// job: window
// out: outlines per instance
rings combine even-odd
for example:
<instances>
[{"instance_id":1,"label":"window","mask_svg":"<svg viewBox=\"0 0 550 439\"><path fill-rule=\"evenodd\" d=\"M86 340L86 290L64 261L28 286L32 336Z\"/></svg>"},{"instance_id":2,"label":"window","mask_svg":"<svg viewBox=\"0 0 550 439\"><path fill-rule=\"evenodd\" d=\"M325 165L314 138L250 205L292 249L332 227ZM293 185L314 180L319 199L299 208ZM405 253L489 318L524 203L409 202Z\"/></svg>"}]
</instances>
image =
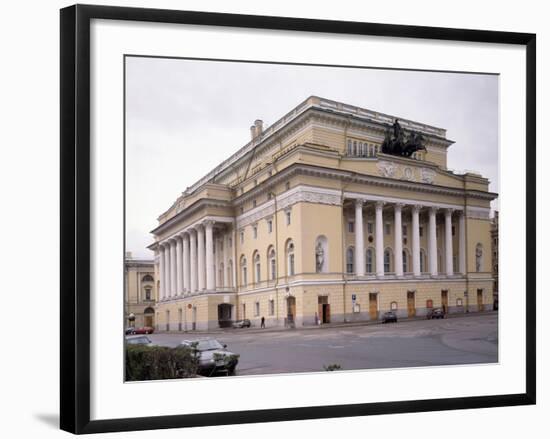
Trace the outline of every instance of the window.
<instances>
[{"instance_id":1,"label":"window","mask_svg":"<svg viewBox=\"0 0 550 439\"><path fill-rule=\"evenodd\" d=\"M367 230L368 234L372 234L374 229L374 226L372 222L368 222L367 225Z\"/></svg>"},{"instance_id":2,"label":"window","mask_svg":"<svg viewBox=\"0 0 550 439\"><path fill-rule=\"evenodd\" d=\"M275 314L275 301L272 299L270 299L269 302L269 315L272 316Z\"/></svg>"},{"instance_id":3,"label":"window","mask_svg":"<svg viewBox=\"0 0 550 439\"><path fill-rule=\"evenodd\" d=\"M268 229L268 233L272 233L273 229L273 222L272 220L268 220L267 223Z\"/></svg>"},{"instance_id":4,"label":"window","mask_svg":"<svg viewBox=\"0 0 550 439\"><path fill-rule=\"evenodd\" d=\"M243 255L240 260L241 268L241 284L242 286L246 286L247 284L247 265L246 267L247 262L245 256Z\"/></svg>"},{"instance_id":5,"label":"window","mask_svg":"<svg viewBox=\"0 0 550 439\"><path fill-rule=\"evenodd\" d=\"M407 235L408 227L405 225L403 225L402 228L402 233L403 237L407 237Z\"/></svg>"},{"instance_id":6,"label":"window","mask_svg":"<svg viewBox=\"0 0 550 439\"><path fill-rule=\"evenodd\" d=\"M426 271L426 254L424 250L422 248L420 251L420 272L422 273Z\"/></svg>"},{"instance_id":7,"label":"window","mask_svg":"<svg viewBox=\"0 0 550 439\"><path fill-rule=\"evenodd\" d=\"M271 250L268 255L269 255L270 267L270 276L271 280L275 280L276 278L276 264L275 251L276 250L272 249Z\"/></svg>"},{"instance_id":8,"label":"window","mask_svg":"<svg viewBox=\"0 0 550 439\"><path fill-rule=\"evenodd\" d=\"M154 280L152 276L148 274L146 275L142 278L142 282L154 282Z\"/></svg>"},{"instance_id":9,"label":"window","mask_svg":"<svg viewBox=\"0 0 550 439\"><path fill-rule=\"evenodd\" d=\"M389 249L386 249L384 252L384 272L387 273L391 271L391 253Z\"/></svg>"},{"instance_id":10,"label":"window","mask_svg":"<svg viewBox=\"0 0 550 439\"><path fill-rule=\"evenodd\" d=\"M230 236L228 239L228 245L230 249L232 246L232 239Z\"/></svg>"},{"instance_id":11,"label":"window","mask_svg":"<svg viewBox=\"0 0 550 439\"><path fill-rule=\"evenodd\" d=\"M285 190L287 190L287 192L290 188L290 182L286 182L285 185Z\"/></svg>"},{"instance_id":12,"label":"window","mask_svg":"<svg viewBox=\"0 0 550 439\"><path fill-rule=\"evenodd\" d=\"M242 205L240 208L240 213L243 214L244 212L244 208Z\"/></svg>"},{"instance_id":13,"label":"window","mask_svg":"<svg viewBox=\"0 0 550 439\"><path fill-rule=\"evenodd\" d=\"M287 259L288 263L287 270L287 275L292 276L295 274L295 261L294 248L294 244L290 241L287 246Z\"/></svg>"},{"instance_id":14,"label":"window","mask_svg":"<svg viewBox=\"0 0 550 439\"><path fill-rule=\"evenodd\" d=\"M455 236L455 227L453 224L452 229L452 236Z\"/></svg>"},{"instance_id":15,"label":"window","mask_svg":"<svg viewBox=\"0 0 550 439\"><path fill-rule=\"evenodd\" d=\"M403 272L406 273L409 271L408 266L408 253L404 250L403 249L402 256L403 268Z\"/></svg>"},{"instance_id":16,"label":"window","mask_svg":"<svg viewBox=\"0 0 550 439\"><path fill-rule=\"evenodd\" d=\"M366 252L366 272L368 273L372 273L373 271L373 262L374 256L373 258L374 252L372 248L368 248Z\"/></svg>"},{"instance_id":17,"label":"window","mask_svg":"<svg viewBox=\"0 0 550 439\"><path fill-rule=\"evenodd\" d=\"M254 239L257 239L258 234L258 230L256 229L258 229L257 225L254 225L253 228L253 235Z\"/></svg>"},{"instance_id":18,"label":"window","mask_svg":"<svg viewBox=\"0 0 550 439\"><path fill-rule=\"evenodd\" d=\"M244 231L240 231L240 243L243 244L244 242Z\"/></svg>"},{"instance_id":19,"label":"window","mask_svg":"<svg viewBox=\"0 0 550 439\"><path fill-rule=\"evenodd\" d=\"M252 202L253 209L254 208L257 206L257 202L255 198Z\"/></svg>"},{"instance_id":20,"label":"window","mask_svg":"<svg viewBox=\"0 0 550 439\"><path fill-rule=\"evenodd\" d=\"M353 143L353 155L356 156L357 154L357 141L354 140Z\"/></svg>"},{"instance_id":21,"label":"window","mask_svg":"<svg viewBox=\"0 0 550 439\"><path fill-rule=\"evenodd\" d=\"M386 235L390 235L391 233L391 227L390 223L385 223L385 233Z\"/></svg>"},{"instance_id":22,"label":"window","mask_svg":"<svg viewBox=\"0 0 550 439\"><path fill-rule=\"evenodd\" d=\"M268 192L267 197L268 200L271 200L273 195L273 194L272 192Z\"/></svg>"},{"instance_id":23,"label":"window","mask_svg":"<svg viewBox=\"0 0 550 439\"><path fill-rule=\"evenodd\" d=\"M456 301L456 305L459 307L463 306L463 303L462 298L457 298Z\"/></svg>"},{"instance_id":24,"label":"window","mask_svg":"<svg viewBox=\"0 0 550 439\"><path fill-rule=\"evenodd\" d=\"M419 228L419 236L422 237L423 235L423 228L421 225Z\"/></svg>"},{"instance_id":25,"label":"window","mask_svg":"<svg viewBox=\"0 0 550 439\"><path fill-rule=\"evenodd\" d=\"M224 242L222 238L220 241L219 239L219 249L222 253L224 249Z\"/></svg>"},{"instance_id":26,"label":"window","mask_svg":"<svg viewBox=\"0 0 550 439\"><path fill-rule=\"evenodd\" d=\"M145 300L148 301L152 300L151 297L151 288L145 288Z\"/></svg>"},{"instance_id":27,"label":"window","mask_svg":"<svg viewBox=\"0 0 550 439\"><path fill-rule=\"evenodd\" d=\"M352 144L352 142L349 138L347 141L347 153L350 157L353 153Z\"/></svg>"},{"instance_id":28,"label":"window","mask_svg":"<svg viewBox=\"0 0 550 439\"><path fill-rule=\"evenodd\" d=\"M393 301L392 303L391 301L390 308L392 311L396 311L398 309L398 305L397 302Z\"/></svg>"},{"instance_id":29,"label":"window","mask_svg":"<svg viewBox=\"0 0 550 439\"><path fill-rule=\"evenodd\" d=\"M290 211L286 211L285 213L286 217L286 224L289 225L291 224L291 213Z\"/></svg>"},{"instance_id":30,"label":"window","mask_svg":"<svg viewBox=\"0 0 550 439\"><path fill-rule=\"evenodd\" d=\"M227 272L227 285L229 286L233 286L233 263L231 259L230 259L228 263Z\"/></svg>"},{"instance_id":31,"label":"window","mask_svg":"<svg viewBox=\"0 0 550 439\"><path fill-rule=\"evenodd\" d=\"M258 283L261 281L261 270L260 257L259 253L256 253L255 257L254 255L255 274L255 282Z\"/></svg>"},{"instance_id":32,"label":"window","mask_svg":"<svg viewBox=\"0 0 550 439\"><path fill-rule=\"evenodd\" d=\"M260 314L260 304L259 302L255 302L255 313L254 313L257 318Z\"/></svg>"},{"instance_id":33,"label":"window","mask_svg":"<svg viewBox=\"0 0 550 439\"><path fill-rule=\"evenodd\" d=\"M352 247L351 247L347 249L346 256L346 270L348 274L350 274L354 273L354 251Z\"/></svg>"},{"instance_id":34,"label":"window","mask_svg":"<svg viewBox=\"0 0 550 439\"><path fill-rule=\"evenodd\" d=\"M254 181L254 186L257 186L258 185L258 181L256 178Z\"/></svg>"},{"instance_id":35,"label":"window","mask_svg":"<svg viewBox=\"0 0 550 439\"><path fill-rule=\"evenodd\" d=\"M350 233L354 233L354 222L350 221L348 223L348 232Z\"/></svg>"}]
</instances>

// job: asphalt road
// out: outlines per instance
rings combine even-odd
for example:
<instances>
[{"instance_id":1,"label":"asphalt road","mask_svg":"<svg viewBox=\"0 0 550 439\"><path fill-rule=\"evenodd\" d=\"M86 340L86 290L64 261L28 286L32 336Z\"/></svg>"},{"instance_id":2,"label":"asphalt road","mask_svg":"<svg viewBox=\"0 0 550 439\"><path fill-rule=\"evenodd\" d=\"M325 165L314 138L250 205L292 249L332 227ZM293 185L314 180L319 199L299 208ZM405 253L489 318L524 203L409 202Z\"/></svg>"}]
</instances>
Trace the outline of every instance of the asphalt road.
<instances>
[{"instance_id":1,"label":"asphalt road","mask_svg":"<svg viewBox=\"0 0 550 439\"><path fill-rule=\"evenodd\" d=\"M160 333L149 336L153 343L169 346L177 346L183 339L192 340L211 336L228 345L228 350L241 355L236 375L246 375L322 371L327 364L339 364L343 370L485 363L498 362L498 314L491 313L438 320L417 320L388 324L361 326L279 330L233 329L213 334L168 334Z\"/></svg>"}]
</instances>

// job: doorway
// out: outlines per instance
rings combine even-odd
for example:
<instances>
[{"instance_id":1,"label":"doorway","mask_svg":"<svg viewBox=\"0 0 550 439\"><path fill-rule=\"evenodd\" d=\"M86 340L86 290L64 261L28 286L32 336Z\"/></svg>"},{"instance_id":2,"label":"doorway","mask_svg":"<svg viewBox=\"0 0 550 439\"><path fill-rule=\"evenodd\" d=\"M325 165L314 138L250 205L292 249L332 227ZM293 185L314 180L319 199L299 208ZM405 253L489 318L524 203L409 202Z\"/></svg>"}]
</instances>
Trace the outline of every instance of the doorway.
<instances>
[{"instance_id":1,"label":"doorway","mask_svg":"<svg viewBox=\"0 0 550 439\"><path fill-rule=\"evenodd\" d=\"M294 326L295 319L296 313L296 300L294 296L288 296L287 299L287 325L290 326Z\"/></svg>"},{"instance_id":2,"label":"doorway","mask_svg":"<svg viewBox=\"0 0 550 439\"><path fill-rule=\"evenodd\" d=\"M322 323L330 323L330 305L328 302L328 296L319 296L318 299L318 315L321 322Z\"/></svg>"},{"instance_id":3,"label":"doorway","mask_svg":"<svg viewBox=\"0 0 550 439\"><path fill-rule=\"evenodd\" d=\"M377 294L375 293L369 293L369 315L371 320L377 320L378 318L378 309Z\"/></svg>"},{"instance_id":4,"label":"doorway","mask_svg":"<svg viewBox=\"0 0 550 439\"><path fill-rule=\"evenodd\" d=\"M407 303L408 317L412 317L416 316L415 299L415 293L414 291L410 291L408 292L407 293Z\"/></svg>"},{"instance_id":5,"label":"doorway","mask_svg":"<svg viewBox=\"0 0 550 439\"><path fill-rule=\"evenodd\" d=\"M484 310L483 301L483 289L477 289L477 299L478 311L482 311Z\"/></svg>"},{"instance_id":6,"label":"doorway","mask_svg":"<svg viewBox=\"0 0 550 439\"><path fill-rule=\"evenodd\" d=\"M218 323L220 328L222 328L231 327L232 319L231 321L232 309L232 305L228 303L223 303L218 305Z\"/></svg>"},{"instance_id":7,"label":"doorway","mask_svg":"<svg viewBox=\"0 0 550 439\"><path fill-rule=\"evenodd\" d=\"M448 291L446 290L442 290L441 293L441 305L443 310L446 315L448 311Z\"/></svg>"}]
</instances>

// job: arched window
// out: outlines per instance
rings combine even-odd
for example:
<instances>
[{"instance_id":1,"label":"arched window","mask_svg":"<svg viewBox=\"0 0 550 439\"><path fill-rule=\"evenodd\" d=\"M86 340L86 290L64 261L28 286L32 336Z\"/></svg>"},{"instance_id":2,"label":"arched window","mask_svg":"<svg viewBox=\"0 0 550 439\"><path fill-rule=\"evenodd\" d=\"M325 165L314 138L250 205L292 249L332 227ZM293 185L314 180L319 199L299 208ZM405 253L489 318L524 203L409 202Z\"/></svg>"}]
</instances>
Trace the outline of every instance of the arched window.
<instances>
[{"instance_id":1,"label":"arched window","mask_svg":"<svg viewBox=\"0 0 550 439\"><path fill-rule=\"evenodd\" d=\"M242 255L240 260L241 272L241 284L242 286L246 286L248 282L247 281L247 263L246 259L244 255Z\"/></svg>"},{"instance_id":2,"label":"arched window","mask_svg":"<svg viewBox=\"0 0 550 439\"><path fill-rule=\"evenodd\" d=\"M409 266L409 255L407 250L405 248L402 253L403 271L405 273L409 272L410 271Z\"/></svg>"},{"instance_id":3,"label":"arched window","mask_svg":"<svg viewBox=\"0 0 550 439\"><path fill-rule=\"evenodd\" d=\"M350 274L355 272L354 271L354 251L353 247L349 247L347 250L346 255L346 272Z\"/></svg>"},{"instance_id":4,"label":"arched window","mask_svg":"<svg viewBox=\"0 0 550 439\"><path fill-rule=\"evenodd\" d=\"M268 248L268 258L270 270L269 273L269 277L271 280L275 280L277 275L276 272L276 255L275 251L273 247Z\"/></svg>"},{"instance_id":5,"label":"arched window","mask_svg":"<svg viewBox=\"0 0 550 439\"><path fill-rule=\"evenodd\" d=\"M476 272L481 272L483 269L483 247L481 243L477 243L475 252L476 251L475 255L476 259Z\"/></svg>"},{"instance_id":6,"label":"arched window","mask_svg":"<svg viewBox=\"0 0 550 439\"><path fill-rule=\"evenodd\" d=\"M387 273L391 272L391 262L392 256L391 251L388 247L384 252L384 272Z\"/></svg>"},{"instance_id":7,"label":"arched window","mask_svg":"<svg viewBox=\"0 0 550 439\"><path fill-rule=\"evenodd\" d=\"M421 273L426 272L426 253L422 248L420 251L420 271Z\"/></svg>"},{"instance_id":8,"label":"arched window","mask_svg":"<svg viewBox=\"0 0 550 439\"><path fill-rule=\"evenodd\" d=\"M154 282L154 280L152 276L148 274L144 276L143 275L142 282Z\"/></svg>"},{"instance_id":9,"label":"arched window","mask_svg":"<svg viewBox=\"0 0 550 439\"><path fill-rule=\"evenodd\" d=\"M390 308L392 311L396 311L398 309L398 305L396 301L394 301L390 303Z\"/></svg>"},{"instance_id":10,"label":"arched window","mask_svg":"<svg viewBox=\"0 0 550 439\"><path fill-rule=\"evenodd\" d=\"M287 259L287 275L290 276L294 276L295 274L295 248L293 242L289 240L286 247Z\"/></svg>"},{"instance_id":11,"label":"arched window","mask_svg":"<svg viewBox=\"0 0 550 439\"><path fill-rule=\"evenodd\" d=\"M366 273L373 273L374 267L374 249L370 248L369 247L366 251Z\"/></svg>"},{"instance_id":12,"label":"arched window","mask_svg":"<svg viewBox=\"0 0 550 439\"><path fill-rule=\"evenodd\" d=\"M317 237L315 244L315 272L319 273L328 272L328 241L326 236L322 235Z\"/></svg>"},{"instance_id":13,"label":"arched window","mask_svg":"<svg viewBox=\"0 0 550 439\"><path fill-rule=\"evenodd\" d=\"M258 252L256 251L253 257L254 263L254 271L255 277L254 282L258 284L261 280L261 269L260 256Z\"/></svg>"},{"instance_id":14,"label":"arched window","mask_svg":"<svg viewBox=\"0 0 550 439\"><path fill-rule=\"evenodd\" d=\"M231 287L233 286L233 263L231 259L228 261L227 274L227 285Z\"/></svg>"}]
</instances>

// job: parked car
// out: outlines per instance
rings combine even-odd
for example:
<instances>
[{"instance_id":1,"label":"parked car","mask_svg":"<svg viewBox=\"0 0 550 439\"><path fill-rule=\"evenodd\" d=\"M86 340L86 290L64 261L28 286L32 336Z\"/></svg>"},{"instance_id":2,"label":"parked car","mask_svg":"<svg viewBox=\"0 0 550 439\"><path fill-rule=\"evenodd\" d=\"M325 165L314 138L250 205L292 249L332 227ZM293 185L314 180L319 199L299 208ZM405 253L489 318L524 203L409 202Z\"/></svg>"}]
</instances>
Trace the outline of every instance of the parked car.
<instances>
[{"instance_id":1,"label":"parked car","mask_svg":"<svg viewBox=\"0 0 550 439\"><path fill-rule=\"evenodd\" d=\"M154 332L154 328L153 327L145 326L144 327L136 328L134 332L134 334L151 334Z\"/></svg>"},{"instance_id":2,"label":"parked car","mask_svg":"<svg viewBox=\"0 0 550 439\"><path fill-rule=\"evenodd\" d=\"M221 343L215 339L209 338L194 341L186 340L182 341L180 345L190 347L200 352L199 367L199 374L209 376L217 372L225 372L229 375L234 375L238 362L239 355L227 351L227 345Z\"/></svg>"},{"instance_id":3,"label":"parked car","mask_svg":"<svg viewBox=\"0 0 550 439\"><path fill-rule=\"evenodd\" d=\"M445 313L443 309L438 307L439 308L432 308L428 310L427 315L427 319L443 319L445 315Z\"/></svg>"},{"instance_id":4,"label":"parked car","mask_svg":"<svg viewBox=\"0 0 550 439\"><path fill-rule=\"evenodd\" d=\"M249 319L244 319L242 320L238 320L233 323L232 327L235 328L245 328L245 327L249 328L251 327L251 323Z\"/></svg>"},{"instance_id":5,"label":"parked car","mask_svg":"<svg viewBox=\"0 0 550 439\"><path fill-rule=\"evenodd\" d=\"M147 345L152 346L152 342L147 336L143 335L136 335L132 336L127 336L126 339L126 344L129 345Z\"/></svg>"},{"instance_id":6,"label":"parked car","mask_svg":"<svg viewBox=\"0 0 550 439\"><path fill-rule=\"evenodd\" d=\"M385 312L382 317L382 323L397 322L397 316L396 312L392 311L387 311L389 312Z\"/></svg>"},{"instance_id":7,"label":"parked car","mask_svg":"<svg viewBox=\"0 0 550 439\"><path fill-rule=\"evenodd\" d=\"M133 327L127 327L125 330L125 335L131 335L135 334L135 328Z\"/></svg>"}]
</instances>

